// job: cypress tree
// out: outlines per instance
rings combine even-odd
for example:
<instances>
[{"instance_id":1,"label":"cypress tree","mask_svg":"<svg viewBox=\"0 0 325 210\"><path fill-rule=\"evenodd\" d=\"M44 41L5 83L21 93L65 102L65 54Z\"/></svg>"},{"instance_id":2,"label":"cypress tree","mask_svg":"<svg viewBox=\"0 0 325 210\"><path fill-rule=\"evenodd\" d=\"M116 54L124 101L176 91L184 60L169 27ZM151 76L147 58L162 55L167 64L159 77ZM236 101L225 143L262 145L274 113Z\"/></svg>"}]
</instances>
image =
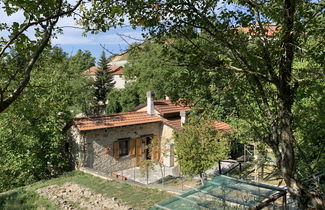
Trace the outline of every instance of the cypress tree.
<instances>
[{"instance_id":1,"label":"cypress tree","mask_svg":"<svg viewBox=\"0 0 325 210\"><path fill-rule=\"evenodd\" d=\"M100 114L101 110L105 110L106 104L107 96L111 91L114 87L115 82L114 81L113 76L108 65L108 60L106 56L104 51L103 51L99 60L98 65L99 65L98 69L96 73L96 76L94 84L94 90L95 110L95 114Z\"/></svg>"}]
</instances>

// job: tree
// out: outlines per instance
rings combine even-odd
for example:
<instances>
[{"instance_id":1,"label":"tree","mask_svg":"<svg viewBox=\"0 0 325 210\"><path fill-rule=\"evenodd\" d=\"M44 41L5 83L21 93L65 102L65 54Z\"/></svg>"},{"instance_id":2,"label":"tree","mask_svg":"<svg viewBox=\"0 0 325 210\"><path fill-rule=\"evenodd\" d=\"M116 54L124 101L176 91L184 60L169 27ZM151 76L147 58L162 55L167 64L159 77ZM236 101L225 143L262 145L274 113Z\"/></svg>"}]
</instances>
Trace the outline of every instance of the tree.
<instances>
[{"instance_id":1,"label":"tree","mask_svg":"<svg viewBox=\"0 0 325 210\"><path fill-rule=\"evenodd\" d=\"M68 78L71 82L70 93L75 96L71 98L75 101L73 101L73 107L70 108L76 112L74 113L84 113L88 114L92 112L93 96L93 89L91 88L94 81L90 78L86 77L83 73L85 70L95 65L95 59L87 49L86 51L78 50L76 54L70 57L68 62Z\"/></svg>"},{"instance_id":2,"label":"tree","mask_svg":"<svg viewBox=\"0 0 325 210\"><path fill-rule=\"evenodd\" d=\"M106 112L109 113L113 114L114 113L125 112L129 111L133 109L140 104L145 102L146 101L145 94L136 84L128 83L127 82L124 89L115 89L111 91L107 98L108 102L106 109Z\"/></svg>"},{"instance_id":3,"label":"tree","mask_svg":"<svg viewBox=\"0 0 325 210\"><path fill-rule=\"evenodd\" d=\"M199 174L201 179L201 183L204 184L204 172L212 168L216 163L229 157L230 150L229 137L229 133L223 133L218 131L213 127L213 123L208 120L198 122L192 122L185 124L184 129L181 130L174 133L175 147L175 152L177 159L178 163L180 164L181 170L185 175L194 176Z\"/></svg>"},{"instance_id":4,"label":"tree","mask_svg":"<svg viewBox=\"0 0 325 210\"><path fill-rule=\"evenodd\" d=\"M108 61L105 55L105 52L103 51L99 60L99 67L96 73L96 76L94 84L94 90L95 108L96 112L94 113L99 114L101 109L105 110L106 104L107 96L111 91L113 88L115 83L113 77L112 73L111 73L108 65Z\"/></svg>"},{"instance_id":5,"label":"tree","mask_svg":"<svg viewBox=\"0 0 325 210\"><path fill-rule=\"evenodd\" d=\"M32 79L25 89L23 94L1 115L0 122L0 191L4 191L16 187L28 184L43 179L47 179L58 175L67 170L71 169L68 144L66 140L66 131L70 126L74 116L71 111L71 108L74 104L74 97L79 97L70 89L77 77L83 77L79 73L72 76L73 72L70 72L69 64L67 56L60 48L53 48L50 50L45 50L40 59L35 66L35 70L32 74ZM78 93L81 95L83 90L79 89Z\"/></svg>"},{"instance_id":6,"label":"tree","mask_svg":"<svg viewBox=\"0 0 325 210\"><path fill-rule=\"evenodd\" d=\"M181 98L183 102L196 105L198 107L205 107L205 111L213 114L213 118L217 120L227 120L235 111L235 102L233 92L229 91L229 80L233 78L233 74L228 73L220 74L214 72L210 72L198 66L191 66L185 65L197 59L196 54L196 49L192 49L193 52L186 54L179 53L177 49L174 49L175 45L179 46L184 44L182 40L174 40L174 46L167 45L159 42L147 42L143 44L141 48L130 51L128 62L124 68L125 77L134 82L127 84L133 90L138 90L138 95L145 96L145 92L149 90L154 91L156 99L164 99L166 95L176 102ZM191 45L181 46L191 51ZM209 43L204 47L209 49ZM193 39L192 42L201 42Z\"/></svg>"},{"instance_id":7,"label":"tree","mask_svg":"<svg viewBox=\"0 0 325 210\"><path fill-rule=\"evenodd\" d=\"M90 51L87 50L83 51L79 49L80 50L77 50L76 54L70 57L69 60L69 68L71 68L75 70L77 72L82 73L87 69L95 65L95 59L92 55Z\"/></svg>"},{"instance_id":8,"label":"tree","mask_svg":"<svg viewBox=\"0 0 325 210\"><path fill-rule=\"evenodd\" d=\"M32 71L36 63L49 43L51 38L55 36L55 33L60 32L56 26L59 19L65 16L70 16L78 8L82 1L82 0L77 1L75 5L72 5L67 2L62 0L34 2L27 1L1 1L2 8L8 16L15 14L22 14L24 19L22 23L14 22L12 24L4 23L0 23L0 31L9 32L9 35L5 35L8 33L1 33L0 42L0 59L2 76L0 82L0 113L9 107L20 95L29 83ZM27 31L34 31L35 38L27 35ZM9 52L15 50L14 54Z\"/></svg>"},{"instance_id":9,"label":"tree","mask_svg":"<svg viewBox=\"0 0 325 210\"><path fill-rule=\"evenodd\" d=\"M248 108L252 108L252 115L243 117L244 120L258 126L252 129L260 136L260 140L265 142L273 151L276 157L278 166L290 193L293 197L298 199L300 208L307 208L309 200L316 205L324 207L324 197L320 194L309 191L308 186L304 186L297 172L297 155L303 157L304 153L294 133L295 119L293 108L297 99L296 95L299 87L310 81L324 81L324 47L319 43L323 43L324 32L321 28L324 21L324 3L320 1L299 1L295 0L271 1L266 2L253 0L235 1L230 0L222 2L210 0L206 1L136 1L108 1L93 1L91 9L84 12L86 18L84 23L87 30L105 30L112 26L120 24L118 17L127 16L131 24L142 26L155 37L163 36L163 40L184 54L191 55L193 59L188 63L183 63L181 59L178 64L200 68L205 71L222 75L226 72L230 72L238 80L233 88L237 97L245 99L239 111L243 114ZM319 47L318 54L313 53L311 45ZM182 42L172 43L175 38L183 40ZM304 61L306 65L295 65ZM201 42L192 42L194 38ZM111 15L104 17L101 13ZM248 103L253 102L253 107ZM276 27L271 27L272 23Z\"/></svg>"}]
</instances>

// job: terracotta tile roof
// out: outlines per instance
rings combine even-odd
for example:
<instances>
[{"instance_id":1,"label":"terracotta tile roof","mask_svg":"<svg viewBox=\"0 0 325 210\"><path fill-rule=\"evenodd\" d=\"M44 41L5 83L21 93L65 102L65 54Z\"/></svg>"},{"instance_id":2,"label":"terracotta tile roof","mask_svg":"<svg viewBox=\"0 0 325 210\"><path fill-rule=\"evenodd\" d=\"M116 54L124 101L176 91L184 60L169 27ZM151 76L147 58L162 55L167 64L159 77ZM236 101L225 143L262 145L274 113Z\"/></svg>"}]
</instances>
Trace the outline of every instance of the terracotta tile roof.
<instances>
[{"instance_id":1,"label":"terracotta tile roof","mask_svg":"<svg viewBox=\"0 0 325 210\"><path fill-rule=\"evenodd\" d=\"M181 118L179 117L175 118L170 118L166 119L166 118L163 120L164 124L165 124L175 129L180 130L182 128L181 123Z\"/></svg>"},{"instance_id":2,"label":"terracotta tile roof","mask_svg":"<svg viewBox=\"0 0 325 210\"><path fill-rule=\"evenodd\" d=\"M115 75L123 75L124 73L122 67L123 66L119 66L119 68L117 68L114 70L112 70L112 74Z\"/></svg>"},{"instance_id":3,"label":"terracotta tile roof","mask_svg":"<svg viewBox=\"0 0 325 210\"><path fill-rule=\"evenodd\" d=\"M227 130L231 130L231 126L228 124L223 122L217 121L214 122L214 127L218 130L225 130L223 131Z\"/></svg>"},{"instance_id":4,"label":"terracotta tile roof","mask_svg":"<svg viewBox=\"0 0 325 210\"><path fill-rule=\"evenodd\" d=\"M275 25L267 25L263 26L263 28L265 31L265 33L258 31L257 30L258 25L254 25L250 27L242 27L238 28L239 30L244 32L245 33L250 33L252 35L257 35L262 34L268 36L272 36L277 32L279 31L279 27Z\"/></svg>"},{"instance_id":5,"label":"terracotta tile roof","mask_svg":"<svg viewBox=\"0 0 325 210\"><path fill-rule=\"evenodd\" d=\"M182 128L181 123L181 118L179 117L175 117L177 118L167 118L169 119L164 118L163 123L175 129L180 130ZM213 124L213 125L216 129L220 131L224 131L231 130L231 126L228 124L223 122L217 121L216 120Z\"/></svg>"},{"instance_id":6,"label":"terracotta tile roof","mask_svg":"<svg viewBox=\"0 0 325 210\"><path fill-rule=\"evenodd\" d=\"M154 100L154 107L159 113L163 115L165 114L178 113L182 110L189 110L191 109L190 106L187 106L179 104L174 104L169 100ZM134 108L132 111L135 111L140 109L146 106L148 104L144 103Z\"/></svg>"},{"instance_id":7,"label":"terracotta tile roof","mask_svg":"<svg viewBox=\"0 0 325 210\"><path fill-rule=\"evenodd\" d=\"M96 76L96 73L99 68L98 66L93 66L91 67L82 73L85 75L88 76ZM109 66L110 69L113 75L122 75L123 73L123 67L121 66Z\"/></svg>"},{"instance_id":8,"label":"terracotta tile roof","mask_svg":"<svg viewBox=\"0 0 325 210\"><path fill-rule=\"evenodd\" d=\"M157 122L161 122L162 118L155 116L151 116L146 113L148 112L126 112L124 113L123 113L108 115L90 117L76 118L74 119L74 123L78 130L83 131L101 129L109 128L126 126L133 125L150 123Z\"/></svg>"},{"instance_id":9,"label":"terracotta tile roof","mask_svg":"<svg viewBox=\"0 0 325 210\"><path fill-rule=\"evenodd\" d=\"M88 76L95 76L98 69L98 66L93 66L91 67L82 73L85 75Z\"/></svg>"},{"instance_id":10,"label":"terracotta tile roof","mask_svg":"<svg viewBox=\"0 0 325 210\"><path fill-rule=\"evenodd\" d=\"M190 110L192 109L188 106L177 104L177 105L172 103L170 100L157 100L155 101L154 102L154 106L157 111L162 115L167 114L180 112L182 110Z\"/></svg>"}]
</instances>

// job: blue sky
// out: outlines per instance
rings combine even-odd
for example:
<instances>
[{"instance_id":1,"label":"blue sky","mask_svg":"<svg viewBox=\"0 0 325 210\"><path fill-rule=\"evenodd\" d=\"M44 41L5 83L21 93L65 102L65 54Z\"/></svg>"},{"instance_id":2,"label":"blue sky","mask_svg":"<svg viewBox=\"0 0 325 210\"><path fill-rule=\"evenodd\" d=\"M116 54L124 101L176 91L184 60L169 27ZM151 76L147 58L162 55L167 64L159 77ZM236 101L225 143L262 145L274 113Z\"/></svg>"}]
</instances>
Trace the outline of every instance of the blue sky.
<instances>
[{"instance_id":1,"label":"blue sky","mask_svg":"<svg viewBox=\"0 0 325 210\"><path fill-rule=\"evenodd\" d=\"M73 27L79 27L75 22L72 17L67 17L59 19L58 26L63 27L63 34L59 34L56 38L51 40L53 45L59 46L65 50L69 55L73 55L78 49L85 50L89 50L94 57L98 58L103 50L103 48L99 45L104 45L106 49L114 53L120 53L127 49L129 43L135 42L137 38L138 39L142 39L141 33L140 29L133 30L130 26L126 26L114 29L109 30L108 32L96 34L92 34L88 33L86 37L82 35L83 30ZM24 19L21 13L16 13L10 16L9 16L0 8L0 23L6 23L11 24L14 22L22 23ZM34 30L27 31L28 36L33 37ZM1 30L1 36L5 36L9 34ZM124 34L123 38L119 37ZM0 7L3 5L0 2ZM111 54L105 53L109 56Z\"/></svg>"},{"instance_id":2,"label":"blue sky","mask_svg":"<svg viewBox=\"0 0 325 210\"><path fill-rule=\"evenodd\" d=\"M123 27L115 29L112 29L108 32L96 34L92 34L88 33L86 37L82 35L83 30L72 28L64 28L63 35L58 35L57 39L53 39L52 42L53 45L59 46L70 55L73 55L78 49L85 50L89 50L94 57L98 58L103 50L103 46L109 51L115 53L120 53L126 50L129 44L133 43L142 38L140 29L134 30L130 27ZM61 26L67 21L64 18L60 24ZM110 55L107 51L106 55Z\"/></svg>"}]
</instances>

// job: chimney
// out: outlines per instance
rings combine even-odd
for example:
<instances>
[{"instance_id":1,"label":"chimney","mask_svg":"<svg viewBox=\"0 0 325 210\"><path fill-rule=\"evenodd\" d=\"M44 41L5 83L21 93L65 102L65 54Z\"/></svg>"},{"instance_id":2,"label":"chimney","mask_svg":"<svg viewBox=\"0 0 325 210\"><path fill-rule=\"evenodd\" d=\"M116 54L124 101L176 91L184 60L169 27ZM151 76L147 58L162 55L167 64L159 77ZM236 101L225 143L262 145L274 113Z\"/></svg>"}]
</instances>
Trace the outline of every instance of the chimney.
<instances>
[{"instance_id":1,"label":"chimney","mask_svg":"<svg viewBox=\"0 0 325 210\"><path fill-rule=\"evenodd\" d=\"M183 127L183 125L187 122L187 118L188 112L187 110L182 110L180 111L181 121L181 127Z\"/></svg>"},{"instance_id":2,"label":"chimney","mask_svg":"<svg viewBox=\"0 0 325 210\"><path fill-rule=\"evenodd\" d=\"M147 114L150 115L154 115L154 100L153 95L151 91L148 91L147 94Z\"/></svg>"}]
</instances>

